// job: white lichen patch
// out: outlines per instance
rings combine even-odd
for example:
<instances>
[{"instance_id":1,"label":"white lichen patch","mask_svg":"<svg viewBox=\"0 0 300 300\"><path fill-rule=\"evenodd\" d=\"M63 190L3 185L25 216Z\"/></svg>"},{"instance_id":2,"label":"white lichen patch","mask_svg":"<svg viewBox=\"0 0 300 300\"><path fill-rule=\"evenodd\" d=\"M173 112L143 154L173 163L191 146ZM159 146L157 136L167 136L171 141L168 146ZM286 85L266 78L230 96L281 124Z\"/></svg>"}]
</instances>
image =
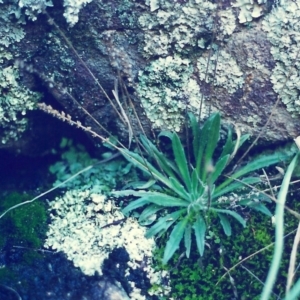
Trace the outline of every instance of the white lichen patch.
<instances>
[{"instance_id":1,"label":"white lichen patch","mask_svg":"<svg viewBox=\"0 0 300 300\"><path fill-rule=\"evenodd\" d=\"M144 71L139 73L139 84L137 90L138 95L145 110L146 115L153 124L153 127L179 131L184 121L184 117L186 110L195 112L199 112L201 97L200 89L196 81L192 77L193 67L188 59L183 59L178 56L169 56L165 58L160 58L150 64ZM205 116L205 107L203 103L202 108L202 112Z\"/></svg>"},{"instance_id":2,"label":"white lichen patch","mask_svg":"<svg viewBox=\"0 0 300 300\"><path fill-rule=\"evenodd\" d=\"M43 10L50 6L53 6L52 0L19 0L18 4L20 8L25 10L25 14L33 21L37 19L37 14L41 13ZM93 0L64 0L63 3L64 8L65 6L64 16L66 20L70 25L70 26L74 26L78 21L79 17L78 16L80 11L84 6L92 1Z\"/></svg>"},{"instance_id":3,"label":"white lichen patch","mask_svg":"<svg viewBox=\"0 0 300 300\"><path fill-rule=\"evenodd\" d=\"M208 33L212 31L214 22L213 17L213 13L216 8L216 4L210 1L194 0L185 1L182 3L168 0L170 1L161 1L159 6L157 1L146 1L146 4L150 5L151 11L140 16L139 23L144 31L144 43L143 52L144 56L148 57L160 55L169 55L175 52L180 53L184 53L188 52L190 47L197 47L199 39L205 38ZM223 19L222 26L224 27L223 31L232 32L232 25L231 16L228 14L227 20Z\"/></svg>"},{"instance_id":4,"label":"white lichen patch","mask_svg":"<svg viewBox=\"0 0 300 300\"><path fill-rule=\"evenodd\" d=\"M257 18L263 15L263 4L266 3L266 0L236 0L236 2L233 2L232 5L233 7L237 7L240 9L238 19L239 17L239 22L242 23L251 22L252 20Z\"/></svg>"},{"instance_id":5,"label":"white lichen patch","mask_svg":"<svg viewBox=\"0 0 300 300\"><path fill-rule=\"evenodd\" d=\"M80 268L85 275L93 275L97 272L102 275L102 265L104 261L115 248L124 247L129 254L130 260L128 263L128 275L131 269L141 268L146 271L150 282L159 286L162 274L155 272L151 265L152 252L155 246L155 239L147 239L144 237L146 228L139 225L136 219L132 218L125 218L118 207L115 206L113 199L108 199L103 195L96 194L87 190L79 189L81 190L69 190L61 197L57 197L55 200L50 202L51 220L44 247L64 252L69 260L73 261L74 265ZM140 295L139 289L133 289L132 295L130 299L147 299ZM161 294L162 290L157 290L156 295ZM143 267L140 266L143 261Z\"/></svg>"},{"instance_id":6,"label":"white lichen patch","mask_svg":"<svg viewBox=\"0 0 300 300\"><path fill-rule=\"evenodd\" d=\"M299 86L300 78L299 74L300 68L300 64L299 59L296 59L299 51L300 43L300 25L299 21L300 15L300 0L294 1L289 0L287 1L279 1L279 6L274 6L270 14L263 20L263 30L267 32L268 38L272 45L271 52L276 63L275 67L272 71L271 80L274 91L278 93L283 101L286 105L288 111L294 116L299 115L300 111L300 90Z\"/></svg>"},{"instance_id":7,"label":"white lichen patch","mask_svg":"<svg viewBox=\"0 0 300 300\"><path fill-rule=\"evenodd\" d=\"M222 10L218 11L219 21L219 28L220 32L217 37L220 39L222 39L224 34L226 36L227 36L231 35L234 31L236 27L236 19L231 9L226 9L228 10Z\"/></svg>"},{"instance_id":8,"label":"white lichen patch","mask_svg":"<svg viewBox=\"0 0 300 300\"><path fill-rule=\"evenodd\" d=\"M228 53L224 50L220 50L220 51L213 54L210 58L209 63L207 57L200 57L197 61L197 66L199 73L199 78L206 81L208 83L212 83L216 86L223 88L229 93L231 94L235 92L240 88L242 88L244 81L243 73L237 63L235 59ZM208 70L206 69L208 65Z\"/></svg>"},{"instance_id":9,"label":"white lichen patch","mask_svg":"<svg viewBox=\"0 0 300 300\"><path fill-rule=\"evenodd\" d=\"M72 26L76 24L77 23L79 18L78 15L80 11L84 6L92 1L93 0L64 0L64 5L65 9L64 16L69 24Z\"/></svg>"},{"instance_id":10,"label":"white lichen patch","mask_svg":"<svg viewBox=\"0 0 300 300\"><path fill-rule=\"evenodd\" d=\"M25 117L27 111L34 109L37 101L39 100L40 96L39 94L31 91L24 86L19 83L19 74L17 68L10 66L0 70L0 126L4 133L1 138L1 142L4 144L11 140L18 140L23 132L26 130L28 121Z\"/></svg>"}]
</instances>

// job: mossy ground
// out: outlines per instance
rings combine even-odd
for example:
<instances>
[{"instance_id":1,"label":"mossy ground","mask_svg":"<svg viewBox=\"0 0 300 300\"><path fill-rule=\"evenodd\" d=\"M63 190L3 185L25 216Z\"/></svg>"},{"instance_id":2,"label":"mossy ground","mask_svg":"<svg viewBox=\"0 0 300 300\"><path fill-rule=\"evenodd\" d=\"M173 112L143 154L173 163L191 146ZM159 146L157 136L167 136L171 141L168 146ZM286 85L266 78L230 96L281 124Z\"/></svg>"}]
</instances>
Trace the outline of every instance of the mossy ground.
<instances>
[{"instance_id":1,"label":"mossy ground","mask_svg":"<svg viewBox=\"0 0 300 300\"><path fill-rule=\"evenodd\" d=\"M41 200L21 206L7 213L0 221L0 249L2 249L9 245L9 247L24 247L24 249L28 249L37 250L42 247L44 238L46 231L47 216L46 205ZM0 204L0 211L2 212L15 205L31 199L30 195L14 192L1 199ZM26 251L26 259L31 259L35 257L37 252L35 251Z\"/></svg>"},{"instance_id":2,"label":"mossy ground","mask_svg":"<svg viewBox=\"0 0 300 300\"><path fill-rule=\"evenodd\" d=\"M211 226L211 239L207 240L204 256L201 259L195 246L189 259L184 256L180 260L180 254L184 252L184 247L177 252L167 266L163 266L158 264L160 268L164 268L170 270L171 283L172 292L170 296L174 299L186 300L233 299L259 299L267 276L274 250L272 246L248 259L234 268L229 274L225 275L223 279L220 278L226 273L226 269L229 269L246 257L271 244L274 240L274 227L271 222L271 219L257 212L249 212L249 218L245 229L235 222L232 222L233 232L231 237L227 237L222 231L219 224ZM273 292L277 295L285 295L286 281L291 250L295 233L285 239L285 247L282 259L282 263L277 280L274 286ZM298 223L297 219L286 212L286 219L285 235L297 228ZM300 203L296 201L295 195L288 200L288 206L297 211L300 211ZM163 248L160 248L156 254L159 262L163 255ZM274 293L271 299L277 299ZM295 277L299 277L300 273L299 270ZM164 245L163 237L160 244ZM272 209L275 209L274 204ZM253 276L254 274L258 279Z\"/></svg>"}]
</instances>

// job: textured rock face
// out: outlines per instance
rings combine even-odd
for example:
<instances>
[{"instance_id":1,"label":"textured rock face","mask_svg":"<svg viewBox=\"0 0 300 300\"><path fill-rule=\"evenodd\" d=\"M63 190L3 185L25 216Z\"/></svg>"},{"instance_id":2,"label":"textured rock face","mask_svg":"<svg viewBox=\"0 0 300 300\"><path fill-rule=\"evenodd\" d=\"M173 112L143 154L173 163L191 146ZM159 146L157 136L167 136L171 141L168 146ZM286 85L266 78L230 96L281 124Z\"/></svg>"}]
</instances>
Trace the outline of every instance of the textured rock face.
<instances>
[{"instance_id":1,"label":"textured rock face","mask_svg":"<svg viewBox=\"0 0 300 300\"><path fill-rule=\"evenodd\" d=\"M101 290L103 290L103 291L102 295L98 295L102 298L100 299L115 300L128 300L130 299L127 295L125 291L121 288L117 286L117 284L112 283L109 281L105 281L103 280L98 283L98 284Z\"/></svg>"},{"instance_id":2,"label":"textured rock face","mask_svg":"<svg viewBox=\"0 0 300 300\"><path fill-rule=\"evenodd\" d=\"M20 1L7 0L0 3L1 11L0 17L6 27L0 30L8 32L0 41L0 63L2 68L12 68L16 59L25 60L25 66L32 65L38 77L20 68L18 78L19 90L36 88L39 83L46 86L68 113L88 126L94 126L92 121L64 91L67 91L105 127L116 129L120 135L126 136L127 129L118 119L108 100L60 32L47 23L47 16L40 11L46 9L112 100L115 80L122 78L128 89L135 107L145 127L180 130L186 110L198 113L201 107L202 118L211 111L220 110L224 120L236 124L245 132L257 135L267 120L279 94L282 99L276 107L271 123L263 136L264 140L281 141L296 137L300 129L299 115L298 63L294 63L297 56L299 35L297 21L300 8L300 1L230 0L217 4L213 1L195 0L160 1L150 0L141 1L127 0L104 1L100 0L71 2L66 0L63 7L59 1L28 0ZM0 130L5 131L3 118L0 119Z\"/></svg>"}]
</instances>

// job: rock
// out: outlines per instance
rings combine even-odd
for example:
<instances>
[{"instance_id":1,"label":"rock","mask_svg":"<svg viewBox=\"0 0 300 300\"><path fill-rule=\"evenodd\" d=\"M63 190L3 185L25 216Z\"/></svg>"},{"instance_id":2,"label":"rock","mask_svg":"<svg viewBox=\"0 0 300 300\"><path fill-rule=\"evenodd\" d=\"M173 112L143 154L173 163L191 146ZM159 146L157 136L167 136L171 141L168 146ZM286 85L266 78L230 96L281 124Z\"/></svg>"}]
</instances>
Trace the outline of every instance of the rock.
<instances>
[{"instance_id":1,"label":"rock","mask_svg":"<svg viewBox=\"0 0 300 300\"><path fill-rule=\"evenodd\" d=\"M99 292L99 298L97 299L116 300L128 300L130 299L122 287L116 282L112 282L108 280L102 280L98 282L98 285L100 289ZM94 287L95 291L97 290L96 286L95 288ZM100 296L100 292L101 290L101 294Z\"/></svg>"},{"instance_id":2,"label":"rock","mask_svg":"<svg viewBox=\"0 0 300 300\"><path fill-rule=\"evenodd\" d=\"M23 88L37 90L43 94L45 86L54 98L44 100L70 115L76 120L98 132L104 134L80 106L84 107L97 121L123 139L128 135L127 125L122 122L107 97L113 101L115 107L120 111L112 93L117 79L119 83L118 92L121 103L138 131L138 126L132 111L124 101L125 86L144 128L149 132L151 128L180 130L187 109L198 113L201 106L202 117L207 116L210 111L220 111L225 122L234 124L254 137L259 133L273 111L272 119L261 140L275 142L289 140L296 137L300 129L297 78L297 71L300 67L295 63L298 39L293 29L300 10L298 1L280 1L272 6L268 1L226 1L221 4L210 1L191 0L185 1L146 1L142 3L131 0L95 1L79 1L75 4L65 0L63 7L60 1L54 1L52 8L49 1L38 1L36 5L24 0L21 4L0 3L1 12L0 17L13 35L0 39L0 45L6 45L0 49L1 67L11 67L18 58L25 68L19 70L20 78L18 82ZM44 8L49 15L50 23L47 15L41 13ZM279 94L281 99L274 110ZM287 21L279 18L281 13Z\"/></svg>"}]
</instances>

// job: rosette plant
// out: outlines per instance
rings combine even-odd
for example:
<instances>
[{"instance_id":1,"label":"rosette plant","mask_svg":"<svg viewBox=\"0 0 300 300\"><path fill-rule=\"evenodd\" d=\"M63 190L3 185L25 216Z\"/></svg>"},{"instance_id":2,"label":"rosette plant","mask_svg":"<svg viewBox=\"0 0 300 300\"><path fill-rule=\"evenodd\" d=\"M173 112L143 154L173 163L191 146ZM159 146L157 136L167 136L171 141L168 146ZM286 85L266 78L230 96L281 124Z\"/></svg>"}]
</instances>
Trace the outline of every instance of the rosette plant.
<instances>
[{"instance_id":1,"label":"rosette plant","mask_svg":"<svg viewBox=\"0 0 300 300\"><path fill-rule=\"evenodd\" d=\"M228 166L238 149L249 136L237 134L235 141L230 129L222 151L217 151L220 137L220 113L215 113L208 118L201 129L194 115L189 115L192 132L192 146L185 148L177 133L165 132L159 134L170 138L172 146L172 155L160 151L146 136L142 136L139 140L143 150L143 155L127 149L122 149L122 154L134 165L145 173L150 179L147 183L137 188L114 192L114 196L133 196L139 198L130 202L122 211L126 215L134 210L140 210L144 207L139 216L140 222L154 220L147 232L146 237L160 236L170 230L164 252L163 263L167 263L179 247L181 241L183 240L188 258L190 254L193 233L201 257L204 253L206 232L209 220L215 217L220 221L226 235L231 235L231 218L245 226L246 222L242 215L233 209L229 197L222 197L239 190L247 185L254 185L262 180L257 176L248 176L254 171L269 166L287 158L284 154L274 154L267 156L261 156L225 176L225 169L230 169ZM256 202L249 198L238 201L238 205L244 205L272 216L270 212L264 205L262 201Z\"/></svg>"}]
</instances>

